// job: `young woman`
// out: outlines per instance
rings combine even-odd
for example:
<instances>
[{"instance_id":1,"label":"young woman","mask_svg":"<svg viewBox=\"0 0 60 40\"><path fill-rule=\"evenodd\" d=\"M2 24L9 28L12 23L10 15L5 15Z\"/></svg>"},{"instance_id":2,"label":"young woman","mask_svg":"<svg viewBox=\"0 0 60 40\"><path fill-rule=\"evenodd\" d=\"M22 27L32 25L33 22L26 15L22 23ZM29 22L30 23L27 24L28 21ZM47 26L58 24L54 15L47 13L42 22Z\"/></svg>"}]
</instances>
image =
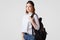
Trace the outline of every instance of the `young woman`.
<instances>
[{"instance_id":1,"label":"young woman","mask_svg":"<svg viewBox=\"0 0 60 40\"><path fill-rule=\"evenodd\" d=\"M39 30L40 24L39 26L38 16L35 12L34 3L32 1L28 1L26 4L26 13L23 17L22 24L22 40L35 40L34 35L31 35L36 33L32 33L32 27L34 27L34 29ZM33 18L31 18L31 15L34 14Z\"/></svg>"}]
</instances>

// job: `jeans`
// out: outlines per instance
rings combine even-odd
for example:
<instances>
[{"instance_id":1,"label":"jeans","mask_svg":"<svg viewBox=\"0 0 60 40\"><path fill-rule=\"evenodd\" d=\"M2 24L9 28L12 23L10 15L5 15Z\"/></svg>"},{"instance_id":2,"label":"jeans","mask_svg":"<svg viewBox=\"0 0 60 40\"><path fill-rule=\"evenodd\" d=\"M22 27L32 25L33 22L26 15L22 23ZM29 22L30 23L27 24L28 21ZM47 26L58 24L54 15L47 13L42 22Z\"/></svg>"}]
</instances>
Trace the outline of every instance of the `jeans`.
<instances>
[{"instance_id":1,"label":"jeans","mask_svg":"<svg viewBox=\"0 0 60 40\"><path fill-rule=\"evenodd\" d=\"M29 34L24 34L24 39L27 40L35 40L34 36Z\"/></svg>"}]
</instances>

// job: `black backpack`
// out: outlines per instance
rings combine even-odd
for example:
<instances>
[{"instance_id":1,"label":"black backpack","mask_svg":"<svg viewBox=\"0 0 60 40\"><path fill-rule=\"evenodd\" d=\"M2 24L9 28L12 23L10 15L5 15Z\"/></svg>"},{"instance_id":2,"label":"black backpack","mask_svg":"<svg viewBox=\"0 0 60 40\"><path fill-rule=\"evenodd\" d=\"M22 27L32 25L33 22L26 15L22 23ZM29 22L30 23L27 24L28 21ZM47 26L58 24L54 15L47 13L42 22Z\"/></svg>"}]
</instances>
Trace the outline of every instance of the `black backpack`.
<instances>
[{"instance_id":1,"label":"black backpack","mask_svg":"<svg viewBox=\"0 0 60 40\"><path fill-rule=\"evenodd\" d=\"M32 29L34 30L35 34L35 40L45 40L46 38L47 33L45 28L44 27L42 23L42 18L40 16L39 21L40 26L39 30L35 30L33 26ZM35 16L34 15L34 13L33 13L31 17ZM38 15L36 14L35 14L36 16Z\"/></svg>"}]
</instances>

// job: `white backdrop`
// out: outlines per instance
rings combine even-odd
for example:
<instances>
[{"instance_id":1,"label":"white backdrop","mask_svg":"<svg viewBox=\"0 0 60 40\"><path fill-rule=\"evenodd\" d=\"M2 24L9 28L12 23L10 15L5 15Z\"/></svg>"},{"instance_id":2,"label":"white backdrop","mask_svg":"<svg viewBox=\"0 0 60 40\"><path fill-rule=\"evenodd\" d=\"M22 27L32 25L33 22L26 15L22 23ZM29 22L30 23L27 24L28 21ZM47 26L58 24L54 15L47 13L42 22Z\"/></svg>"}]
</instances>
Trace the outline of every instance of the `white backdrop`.
<instances>
[{"instance_id":1,"label":"white backdrop","mask_svg":"<svg viewBox=\"0 0 60 40\"><path fill-rule=\"evenodd\" d=\"M0 40L21 40L21 31L20 33L22 25L21 22L22 24L21 20L22 22L22 18L23 16L25 11L25 7L27 0L0 0ZM33 1L35 4L36 13L37 13L39 17L42 17L42 21L44 25L44 26L46 29L46 30L48 33L46 40L60 40L60 30L59 32L60 28L60 17L59 19L60 15L60 0L33 0Z\"/></svg>"}]
</instances>

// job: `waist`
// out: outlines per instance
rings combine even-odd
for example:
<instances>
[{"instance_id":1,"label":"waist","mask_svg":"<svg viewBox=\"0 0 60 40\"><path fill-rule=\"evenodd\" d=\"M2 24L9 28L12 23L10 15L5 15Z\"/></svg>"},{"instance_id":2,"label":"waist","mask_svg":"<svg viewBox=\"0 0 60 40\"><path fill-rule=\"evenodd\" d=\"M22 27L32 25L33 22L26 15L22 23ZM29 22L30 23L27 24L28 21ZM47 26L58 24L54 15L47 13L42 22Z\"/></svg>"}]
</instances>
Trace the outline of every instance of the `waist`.
<instances>
[{"instance_id":1,"label":"waist","mask_svg":"<svg viewBox=\"0 0 60 40\"><path fill-rule=\"evenodd\" d=\"M24 32L24 34L29 35L27 34L31 35L32 35L32 34Z\"/></svg>"},{"instance_id":2,"label":"waist","mask_svg":"<svg viewBox=\"0 0 60 40\"><path fill-rule=\"evenodd\" d=\"M31 36L29 37L33 36L34 36L34 35L26 33L23 34L26 36Z\"/></svg>"},{"instance_id":3,"label":"waist","mask_svg":"<svg viewBox=\"0 0 60 40\"><path fill-rule=\"evenodd\" d=\"M24 32L25 35L33 35L34 36L36 34L32 34Z\"/></svg>"},{"instance_id":4,"label":"waist","mask_svg":"<svg viewBox=\"0 0 60 40\"><path fill-rule=\"evenodd\" d=\"M24 32L24 34L28 35L29 34Z\"/></svg>"}]
</instances>

